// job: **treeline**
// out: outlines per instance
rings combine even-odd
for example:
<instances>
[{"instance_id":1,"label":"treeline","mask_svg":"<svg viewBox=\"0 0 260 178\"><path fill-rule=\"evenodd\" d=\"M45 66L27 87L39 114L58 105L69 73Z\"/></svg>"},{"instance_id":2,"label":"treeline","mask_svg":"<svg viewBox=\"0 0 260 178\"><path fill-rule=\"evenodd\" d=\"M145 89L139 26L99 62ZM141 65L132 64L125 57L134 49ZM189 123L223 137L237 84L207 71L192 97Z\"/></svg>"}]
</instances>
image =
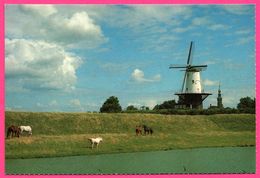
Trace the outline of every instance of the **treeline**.
<instances>
[{"instance_id":1,"label":"treeline","mask_svg":"<svg viewBox=\"0 0 260 178\"><path fill-rule=\"evenodd\" d=\"M251 114L255 114L255 109L241 109L229 108L225 108L219 109L215 108L213 109L168 109L150 110L144 110L146 111L140 110L136 110L134 111L124 110L120 112L125 113L144 113L159 114L178 115L204 115L223 114L244 114L246 113Z\"/></svg>"},{"instance_id":2,"label":"treeline","mask_svg":"<svg viewBox=\"0 0 260 178\"><path fill-rule=\"evenodd\" d=\"M228 108L230 107L223 108L219 108L215 107L206 109L177 109L176 106L177 104L175 100L164 101L162 104L159 104L155 105L153 109L150 109L150 108L146 106L142 106L138 108L132 105L129 106L123 110L119 103L119 101L117 97L113 96L110 96L104 103L100 109L101 114L102 113L119 113L117 112L126 113L146 113L161 114L182 115L202 115L223 114L239 114L246 113L255 114L255 99L256 98L252 99L249 97L245 97L240 99L239 103L237 104L237 108Z\"/></svg>"}]
</instances>

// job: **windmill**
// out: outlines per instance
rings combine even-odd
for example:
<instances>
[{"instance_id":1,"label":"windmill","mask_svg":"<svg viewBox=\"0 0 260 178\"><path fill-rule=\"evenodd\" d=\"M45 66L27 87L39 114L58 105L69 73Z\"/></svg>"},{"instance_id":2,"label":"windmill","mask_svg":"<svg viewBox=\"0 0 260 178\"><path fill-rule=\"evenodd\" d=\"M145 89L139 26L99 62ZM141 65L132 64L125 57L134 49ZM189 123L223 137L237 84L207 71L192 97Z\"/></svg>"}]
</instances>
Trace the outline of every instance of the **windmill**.
<instances>
[{"instance_id":1,"label":"windmill","mask_svg":"<svg viewBox=\"0 0 260 178\"><path fill-rule=\"evenodd\" d=\"M201 71L206 69L208 65L192 65L192 56L191 58L192 52L193 43L191 40L188 57L186 65L170 65L169 69L182 69L182 71L185 71L181 90L180 92L175 93L175 95L179 96L178 106L181 108L203 109L203 102L206 98L207 96L211 95L211 93L207 93L203 91L201 82L200 73Z\"/></svg>"}]
</instances>

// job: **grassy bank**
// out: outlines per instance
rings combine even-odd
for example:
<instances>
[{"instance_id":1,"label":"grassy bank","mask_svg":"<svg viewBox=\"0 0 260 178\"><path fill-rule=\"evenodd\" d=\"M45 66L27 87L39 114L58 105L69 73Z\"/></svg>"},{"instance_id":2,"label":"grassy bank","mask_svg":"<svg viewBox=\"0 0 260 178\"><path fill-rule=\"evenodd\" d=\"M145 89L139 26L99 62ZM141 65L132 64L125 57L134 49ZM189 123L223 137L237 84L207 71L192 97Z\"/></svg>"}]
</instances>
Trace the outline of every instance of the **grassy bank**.
<instances>
[{"instance_id":1,"label":"grassy bank","mask_svg":"<svg viewBox=\"0 0 260 178\"><path fill-rule=\"evenodd\" d=\"M251 114L212 115L206 116L197 115L193 116L168 115L148 114L111 114L89 113L39 113L17 112L6 112L6 127L10 125L31 125L33 129L33 137L23 136L19 138L10 139L6 140L6 158L19 158L42 157L65 156L125 152L144 151L165 150L183 148L206 147L235 146L250 146L255 145L255 115ZM135 136L135 125L146 124L154 129L154 134L151 136ZM91 150L87 137L101 136L104 140L99 149Z\"/></svg>"}]
</instances>

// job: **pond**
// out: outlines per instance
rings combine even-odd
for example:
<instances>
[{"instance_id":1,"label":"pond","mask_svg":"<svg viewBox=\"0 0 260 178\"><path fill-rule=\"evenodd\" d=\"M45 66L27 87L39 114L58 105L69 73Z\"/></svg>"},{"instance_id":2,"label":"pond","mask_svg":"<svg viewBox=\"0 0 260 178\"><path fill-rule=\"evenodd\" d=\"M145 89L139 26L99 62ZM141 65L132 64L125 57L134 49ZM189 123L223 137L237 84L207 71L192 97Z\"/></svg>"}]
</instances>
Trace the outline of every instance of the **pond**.
<instances>
[{"instance_id":1,"label":"pond","mask_svg":"<svg viewBox=\"0 0 260 178\"><path fill-rule=\"evenodd\" d=\"M143 174L147 173L151 174L166 173L255 173L255 169L256 158L255 147L222 147L220 148L204 148L188 149L164 151L148 152L125 153L82 156L61 157L51 158L18 159L6 159L6 174L117 174Z\"/></svg>"}]
</instances>

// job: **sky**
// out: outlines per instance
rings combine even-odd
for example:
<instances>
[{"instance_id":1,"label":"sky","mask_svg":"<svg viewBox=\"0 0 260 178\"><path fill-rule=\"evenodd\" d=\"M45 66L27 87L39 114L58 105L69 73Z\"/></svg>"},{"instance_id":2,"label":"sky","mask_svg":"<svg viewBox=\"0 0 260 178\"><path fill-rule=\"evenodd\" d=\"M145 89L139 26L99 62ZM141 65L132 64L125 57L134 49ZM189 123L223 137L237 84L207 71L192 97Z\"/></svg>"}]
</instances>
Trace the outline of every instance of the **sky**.
<instances>
[{"instance_id":1,"label":"sky","mask_svg":"<svg viewBox=\"0 0 260 178\"><path fill-rule=\"evenodd\" d=\"M255 95L255 5L249 5L5 5L5 109L17 111L83 112L88 111L98 111L104 102L111 96L117 96L123 109L130 105L137 107L147 106L151 109L156 105L168 100L179 99L174 93L180 91L182 83L184 72L176 69L169 69L170 64L186 64L187 60L190 42L194 41L194 47L192 53L192 64L197 65L208 64L207 70L200 72L204 91L213 94L204 100L204 108L208 108L210 104L217 105L217 93L220 82L224 107L236 108L240 98L248 96L254 99Z\"/></svg>"}]
</instances>

